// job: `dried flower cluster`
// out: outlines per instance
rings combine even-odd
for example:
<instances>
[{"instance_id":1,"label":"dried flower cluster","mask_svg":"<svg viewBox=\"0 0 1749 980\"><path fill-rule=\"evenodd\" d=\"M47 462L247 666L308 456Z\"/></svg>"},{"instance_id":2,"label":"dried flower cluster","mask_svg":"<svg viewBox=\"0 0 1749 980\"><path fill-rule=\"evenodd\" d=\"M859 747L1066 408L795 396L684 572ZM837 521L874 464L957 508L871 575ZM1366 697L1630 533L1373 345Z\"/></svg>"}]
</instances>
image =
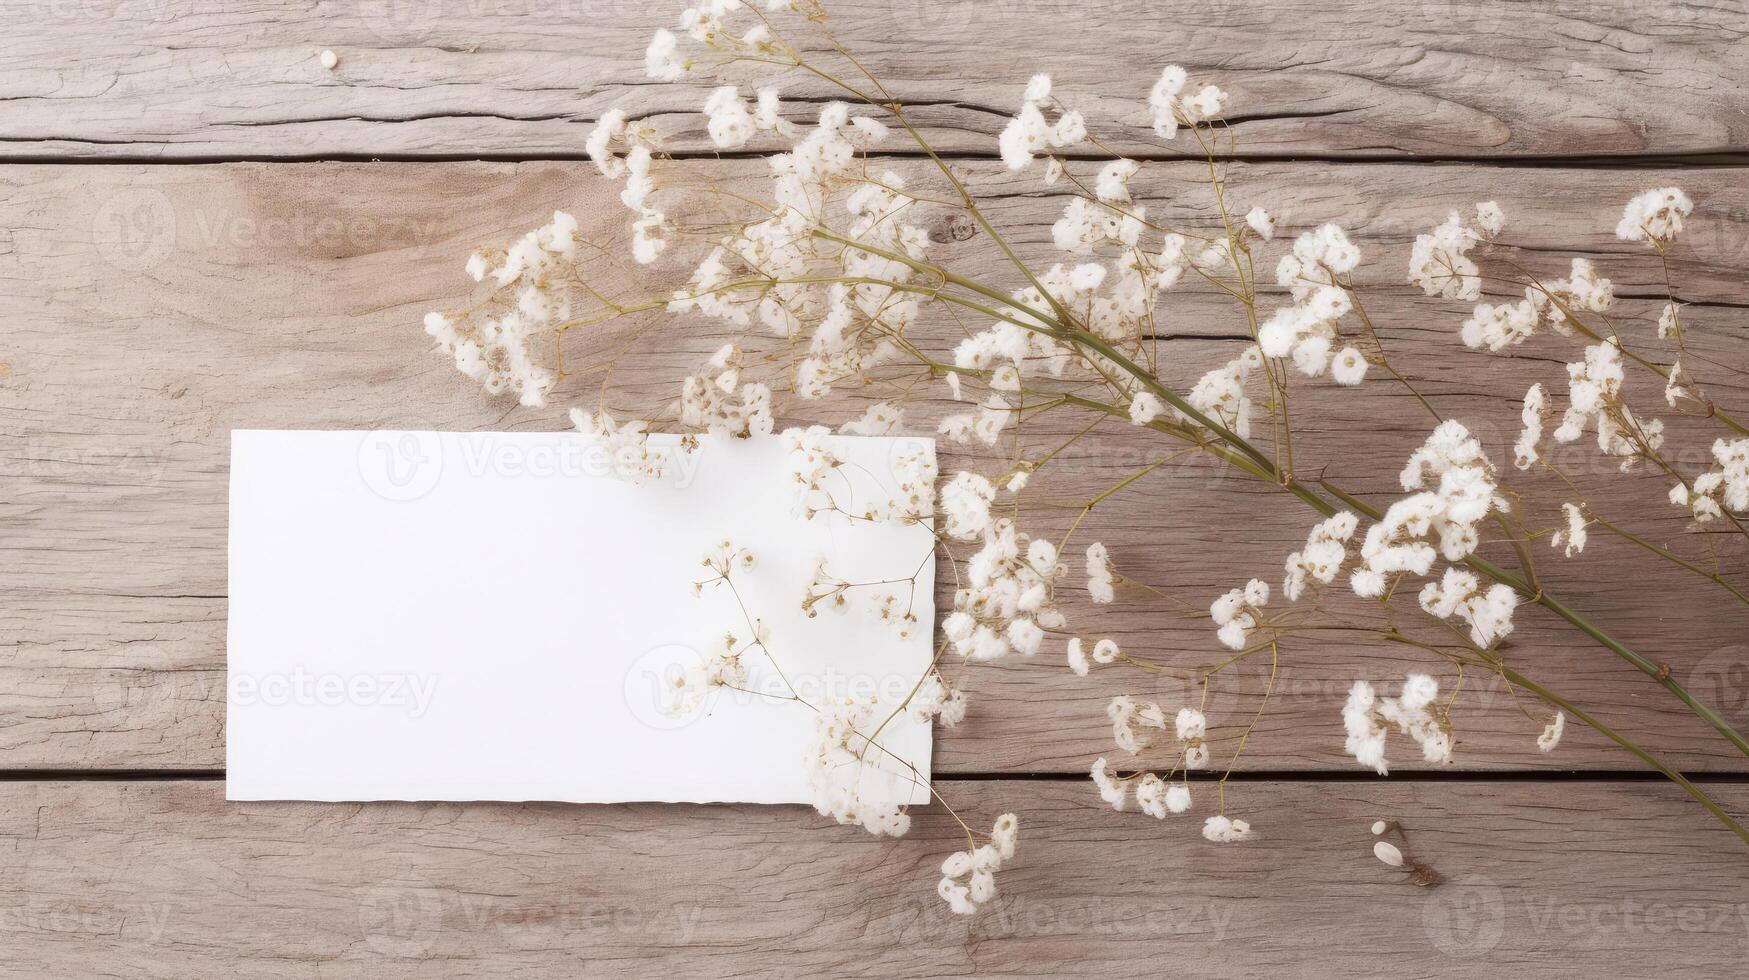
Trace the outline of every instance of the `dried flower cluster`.
<instances>
[{"instance_id":1,"label":"dried flower cluster","mask_svg":"<svg viewBox=\"0 0 1749 980\"><path fill-rule=\"evenodd\" d=\"M966 718L971 664L1062 650L1027 666L1118 683L1171 674L1201 690L1202 703L1175 707L1125 694L1104 701L1115 749L1138 761L1122 773L1101 757L1088 770L1100 800L1160 819L1204 807L1202 837L1222 844L1252 837L1251 823L1228 812L1225 780L1192 794L1191 773L1236 762L1270 701L1281 656L1318 650L1312 629L1376 638L1423 659L1391 698L1358 679L1340 713L1347 754L1383 776L1392 733L1418 744L1424 765L1454 758L1465 671L1492 674L1523 700L1538 750L1559 744L1568 716L1631 743L1525 673L1509 641L1525 609L1656 676L1657 668L1556 596L1538 573L1538 537L1574 561L1605 531L1749 602L1707 559L1673 553L1591 499L1571 463L1586 433L1616 479L1654 479L1684 520L1722 522L1749 538L1749 431L1704 395L1673 286L1652 327L1623 319L1613 285L1588 258L1570 257L1545 276L1517 265L1497 201L1452 210L1408 249L1406 282L1431 302L1461 302L1450 345L1504 354L1546 343L1568 364L1565 391L1547 379L1525 392L1509 469L1499 466L1484 438L1496 418L1445 419L1385 351L1357 286L1364 251L1339 223L1313 223L1288 240L1281 221L1261 204L1237 205L1219 167L1229 93L1170 64L1136 110L1159 137L1207 156L1213 224L1176 226L1142 204L1142 165L1121 156L1088 162L1110 144L1045 74L1019 84L1019 107L992 146L1012 174L1036 174L1053 196L1048 261L1009 244L961 168L948 164L858 64L797 40L822 22L818 9L705 0L652 37L644 63L652 80L700 82L704 128L715 147L763 152L765 189L691 182L655 130L617 109L602 115L585 148L630 213L616 245L586 241L569 215L466 262L481 293L465 312L430 314L426 330L462 372L487 388L540 406L565 376L556 352L566 333L659 312L733 336L655 412L573 409L576 428L605 445L627 478L655 476L696 434L761 439L788 413L837 414L840 433L900 433L934 393L948 411L922 426L990 462L939 478L930 452L894 458L895 496L852 504L825 425L781 429L802 517L928 525L956 582L936 664L900 704L853 698L819 704L807 767L821 813L881 835L906 833L906 808L864 796L852 774L882 755L881 726L898 712L955 726ZM1069 544L1093 508L1179 457L1204 457L1310 508L1303 546L1283 541L1280 593L1260 578L1201 599L1181 599L1119 573L1106 543ZM1297 472L1293 447L1311 401L1363 384L1399 387L1427 410L1424 440L1399 473L1400 496L1377 508L1342 487L1343 474ZM1151 452L1146 464L1089 501L1065 531L1019 503L1035 477L1102 422L1120 427ZM1235 300L1246 339L1221 352L1184 391L1167 380L1157 341L1164 298L1183 280L1204 281ZM1115 604L1119 586L1213 627L1204 649L1170 662L1069 624L1074 600ZM1015 856L1016 816L1003 813L983 835L942 800L968 838L943 864L937 893L953 912L971 913L995 896L995 872ZM920 629L898 569L890 582L847 582L822 560L796 591L806 611L860 609L902 633ZM1665 256L1695 209L1678 188L1656 188L1627 201L1614 234ZM1670 410L1725 429L1700 469L1671 454L1664 423L1630 406L1640 370L1662 381ZM1234 720L1204 715L1211 684L1234 664L1269 659L1257 715ZM747 656L776 656L752 621L684 681L682 695L739 683ZM937 244L980 234L1004 265L975 275L942 259ZM656 272L685 265L656 296L623 296L617 249ZM920 148L938 172L908 177L875 165L871 151ZM775 84L787 75L835 87L842 99L804 110ZM1029 438L1037 419L1080 412L1087 423L1061 447ZM1658 680L1746 753L1749 742L1664 672ZM728 588L745 553L727 544L707 559L716 586ZM1683 785L1749 841L1749 832L1687 782ZM1397 846L1379 842L1379 860L1405 866ZM1084 555L1084 575L1072 577L1064 554Z\"/></svg>"}]
</instances>

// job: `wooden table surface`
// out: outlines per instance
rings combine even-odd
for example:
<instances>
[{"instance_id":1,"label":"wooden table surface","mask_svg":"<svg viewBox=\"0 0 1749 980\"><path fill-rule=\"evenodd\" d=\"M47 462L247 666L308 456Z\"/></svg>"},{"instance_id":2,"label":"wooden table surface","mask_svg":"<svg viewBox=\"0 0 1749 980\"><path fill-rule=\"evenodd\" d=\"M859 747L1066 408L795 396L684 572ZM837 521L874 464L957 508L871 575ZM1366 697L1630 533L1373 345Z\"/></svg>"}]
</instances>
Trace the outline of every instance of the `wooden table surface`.
<instances>
[{"instance_id":1,"label":"wooden table surface","mask_svg":"<svg viewBox=\"0 0 1749 980\"><path fill-rule=\"evenodd\" d=\"M1285 660L1275 697L1226 792L1260 837L1237 847L1205 843L1193 825L1104 809L1084 773L1111 740L1101 705L1116 692L1182 697L1170 680L1145 693L1034 661L1001 662L969 672L970 722L937 738L939 787L973 814L1021 813L1024 840L998 900L974 919L944 914L931 871L954 842L950 821L932 806L899 841L832 826L804 807L225 803L223 799L228 430L245 427L553 429L625 333L571 351L578 372L548 410L489 400L426 348L419 317L465 293L460 260L564 207L604 234L625 219L580 152L594 117L625 99L714 177L751 180L760 164L707 152L697 87L647 85L640 71L644 38L671 10L628 0L236 0L40 0L0 11L0 759L0 973L9 976L290 977L730 975L1732 976L1749 952L1749 853L1688 797L1583 727L1546 758L1506 688L1476 680L1460 705L1456 763L1374 777L1342 754L1339 708L1352 680L1400 678L1406 655L1377 645L1303 644ZM1728 2L1260 0L1247 2L850 0L833 5L844 38L994 197L992 211L1030 251L1048 245L1052 193L989 162L1027 73L1045 69L1133 155L1160 160L1136 184L1149 205L1189 223L1212 220L1197 169L1146 139L1144 97L1162 63L1179 61L1231 90L1241 157L1230 184L1295 228L1339 220L1367 252L1366 281L1398 291L1378 330L1441 411L1469 419L1497 455L1516 434L1515 400L1531 380L1559 380L1558 348L1482 362L1455 343L1463 306L1411 296L1400 283L1409 240L1453 208L1494 197L1514 216L1507 239L1557 270L1571 253L1598 260L1632 316L1663 302L1656 258L1611 236L1619 205L1639 189L1678 182L1699 202L1695 228L1674 261L1696 346L1742 364L1749 238L1749 9ZM1088 520L1122 547L1126 571L1188 595L1210 596L1254 574L1270 579L1305 536L1305 513L1238 479L1189 464L1161 470ZM1551 572L1568 597L1749 724L1749 652L1742 624L1672 571L1622 577L1620 542L1605 541ZM1749 814L1749 764L1645 678L1531 611L1521 614L1514 657L1689 773L1739 815ZM1306 420L1302 469L1335 460L1376 500L1426 429L1401 390L1377 384ZM653 406L724 337L716 326L674 318L615 371L622 404ZM1075 501L1138 465L1127 432L1085 440L1035 497L1028 521L1066 527ZM1182 382L1231 352L1239 329L1218 297L1188 286L1171 299L1165 344ZM1209 652L1210 628L1119 605L1093 613L1126 647L1163 659ZM1446 884L1419 890L1370 857L1370 823L1398 819ZM1262 690L1255 670L1217 687L1213 724L1243 726ZM1593 473L1604 499L1645 503L1662 488ZM996 273L983 240L943 247L950 261ZM1652 532L1675 538L1684 524L1660 506ZM1726 405L1749 392L1723 383L1710 392Z\"/></svg>"}]
</instances>

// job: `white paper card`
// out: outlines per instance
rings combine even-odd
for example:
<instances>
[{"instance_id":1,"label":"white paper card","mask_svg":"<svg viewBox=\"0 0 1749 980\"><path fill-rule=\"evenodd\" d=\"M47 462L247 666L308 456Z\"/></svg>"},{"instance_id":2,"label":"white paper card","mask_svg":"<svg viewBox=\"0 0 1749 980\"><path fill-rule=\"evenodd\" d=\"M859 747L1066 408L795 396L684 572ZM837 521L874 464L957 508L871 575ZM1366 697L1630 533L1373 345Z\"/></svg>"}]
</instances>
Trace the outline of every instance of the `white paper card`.
<instances>
[{"instance_id":1,"label":"white paper card","mask_svg":"<svg viewBox=\"0 0 1749 980\"><path fill-rule=\"evenodd\" d=\"M838 514L803 520L780 439L704 440L696 453L675 455L667 476L636 485L609 475L613 460L599 443L574 433L474 433L238 430L232 433L226 795L232 800L459 800L812 802L803 764L817 713L786 697L792 688L807 701L871 695L892 706L903 700L932 661L933 541L927 527L849 521ZM733 577L748 614L770 626L777 670L755 649L746 655L749 693L718 689L699 709L675 718L662 705L682 664L699 662L732 631L744 645L750 633L735 594L720 586L694 594L705 554L726 537L756 553L756 566ZM919 623L908 638L865 612L804 614L800 602L820 556L838 577L855 583L918 576L887 588L914 604ZM831 475L833 497L847 509L892 495L894 459L933 443L916 439L832 437L834 452L847 461ZM928 778L931 728L902 713L883 730L880 743ZM889 759L885 774L867 773L861 791L889 801L925 802L928 787Z\"/></svg>"}]
</instances>

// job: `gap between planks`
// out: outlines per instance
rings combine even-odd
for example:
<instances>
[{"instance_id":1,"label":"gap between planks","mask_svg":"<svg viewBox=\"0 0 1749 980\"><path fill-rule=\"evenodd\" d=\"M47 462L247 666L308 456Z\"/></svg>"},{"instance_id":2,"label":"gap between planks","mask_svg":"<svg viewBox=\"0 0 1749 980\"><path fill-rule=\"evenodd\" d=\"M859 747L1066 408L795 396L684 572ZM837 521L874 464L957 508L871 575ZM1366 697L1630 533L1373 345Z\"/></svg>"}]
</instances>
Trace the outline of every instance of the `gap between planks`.
<instances>
[{"instance_id":1,"label":"gap between planks","mask_svg":"<svg viewBox=\"0 0 1749 980\"><path fill-rule=\"evenodd\" d=\"M1533 169L1581 169L1606 171L1727 169L1749 167L1749 153L1729 152L1661 153L1610 155L1497 156L1372 154L1275 154L1238 152L1217 156L1217 163L1300 164L1327 166L1392 164L1432 166L1462 165L1510 170ZM89 157L54 154L7 156L0 164L83 167L132 166L207 166L231 164L482 163L590 163L588 155L580 153L372 154L226 154L167 158L149 153ZM675 150L667 155L674 160L727 162L764 159L778 151L731 151ZM1141 163L1196 163L1206 159L1200 155L1164 153L1130 153L1122 156ZM934 156L952 162L999 162L997 153L938 150ZM866 153L868 160L929 160L929 155L921 150ZM1114 158L1108 154L1060 154L1068 162L1103 162Z\"/></svg>"},{"instance_id":2,"label":"gap between planks","mask_svg":"<svg viewBox=\"0 0 1749 980\"><path fill-rule=\"evenodd\" d=\"M1388 785L1421 784L1536 783L1664 783L1668 778L1656 771L1617 769L1502 770L1404 770L1399 774L1383 778L1358 768L1351 770L1307 770L1273 769L1235 770L1224 780L1233 783L1358 783ZM223 782L227 774L225 769L0 769L0 783L55 782ZM933 782L997 782L1080 783L1088 778L1080 773L979 771L937 774ZM1697 771L1682 774L1692 782L1723 785L1749 785L1749 772L1716 772ZM1178 777L1195 783L1210 784L1223 781L1219 771L1198 771ZM1167 776L1167 770L1153 769L1158 775Z\"/></svg>"}]
</instances>

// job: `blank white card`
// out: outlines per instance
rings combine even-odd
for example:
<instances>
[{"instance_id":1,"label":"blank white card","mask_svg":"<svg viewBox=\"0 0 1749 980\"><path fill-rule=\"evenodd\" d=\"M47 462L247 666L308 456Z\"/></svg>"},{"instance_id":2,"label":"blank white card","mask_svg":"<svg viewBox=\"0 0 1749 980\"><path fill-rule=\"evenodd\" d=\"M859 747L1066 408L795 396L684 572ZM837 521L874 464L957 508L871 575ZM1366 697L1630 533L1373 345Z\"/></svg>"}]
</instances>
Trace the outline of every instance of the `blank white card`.
<instances>
[{"instance_id":1,"label":"blank white card","mask_svg":"<svg viewBox=\"0 0 1749 980\"><path fill-rule=\"evenodd\" d=\"M474 433L238 430L232 433L226 795L231 799L400 800L811 802L804 764L817 715L805 705L837 697L877 697L885 706L901 703L931 662L933 540L928 528L850 521L837 514L803 519L780 439L706 440L690 455L655 436L672 458L666 476L635 484L613 476L614 459L597 441L572 433ZM883 587L913 604L919 624L907 637L865 612L804 614L801 603L817 558L850 583L916 578ZM834 452L847 461L830 476L829 491L847 511L893 494L893 461L929 440L832 437ZM718 690L691 711L675 703L673 682L732 633L746 643L748 615L769 626L775 663L751 650L746 690ZM889 764L863 774L862 792L893 801L926 802L930 727L901 713L880 734ZM755 552L755 567L734 576L741 598L721 586L694 595L704 555L726 538Z\"/></svg>"}]
</instances>

